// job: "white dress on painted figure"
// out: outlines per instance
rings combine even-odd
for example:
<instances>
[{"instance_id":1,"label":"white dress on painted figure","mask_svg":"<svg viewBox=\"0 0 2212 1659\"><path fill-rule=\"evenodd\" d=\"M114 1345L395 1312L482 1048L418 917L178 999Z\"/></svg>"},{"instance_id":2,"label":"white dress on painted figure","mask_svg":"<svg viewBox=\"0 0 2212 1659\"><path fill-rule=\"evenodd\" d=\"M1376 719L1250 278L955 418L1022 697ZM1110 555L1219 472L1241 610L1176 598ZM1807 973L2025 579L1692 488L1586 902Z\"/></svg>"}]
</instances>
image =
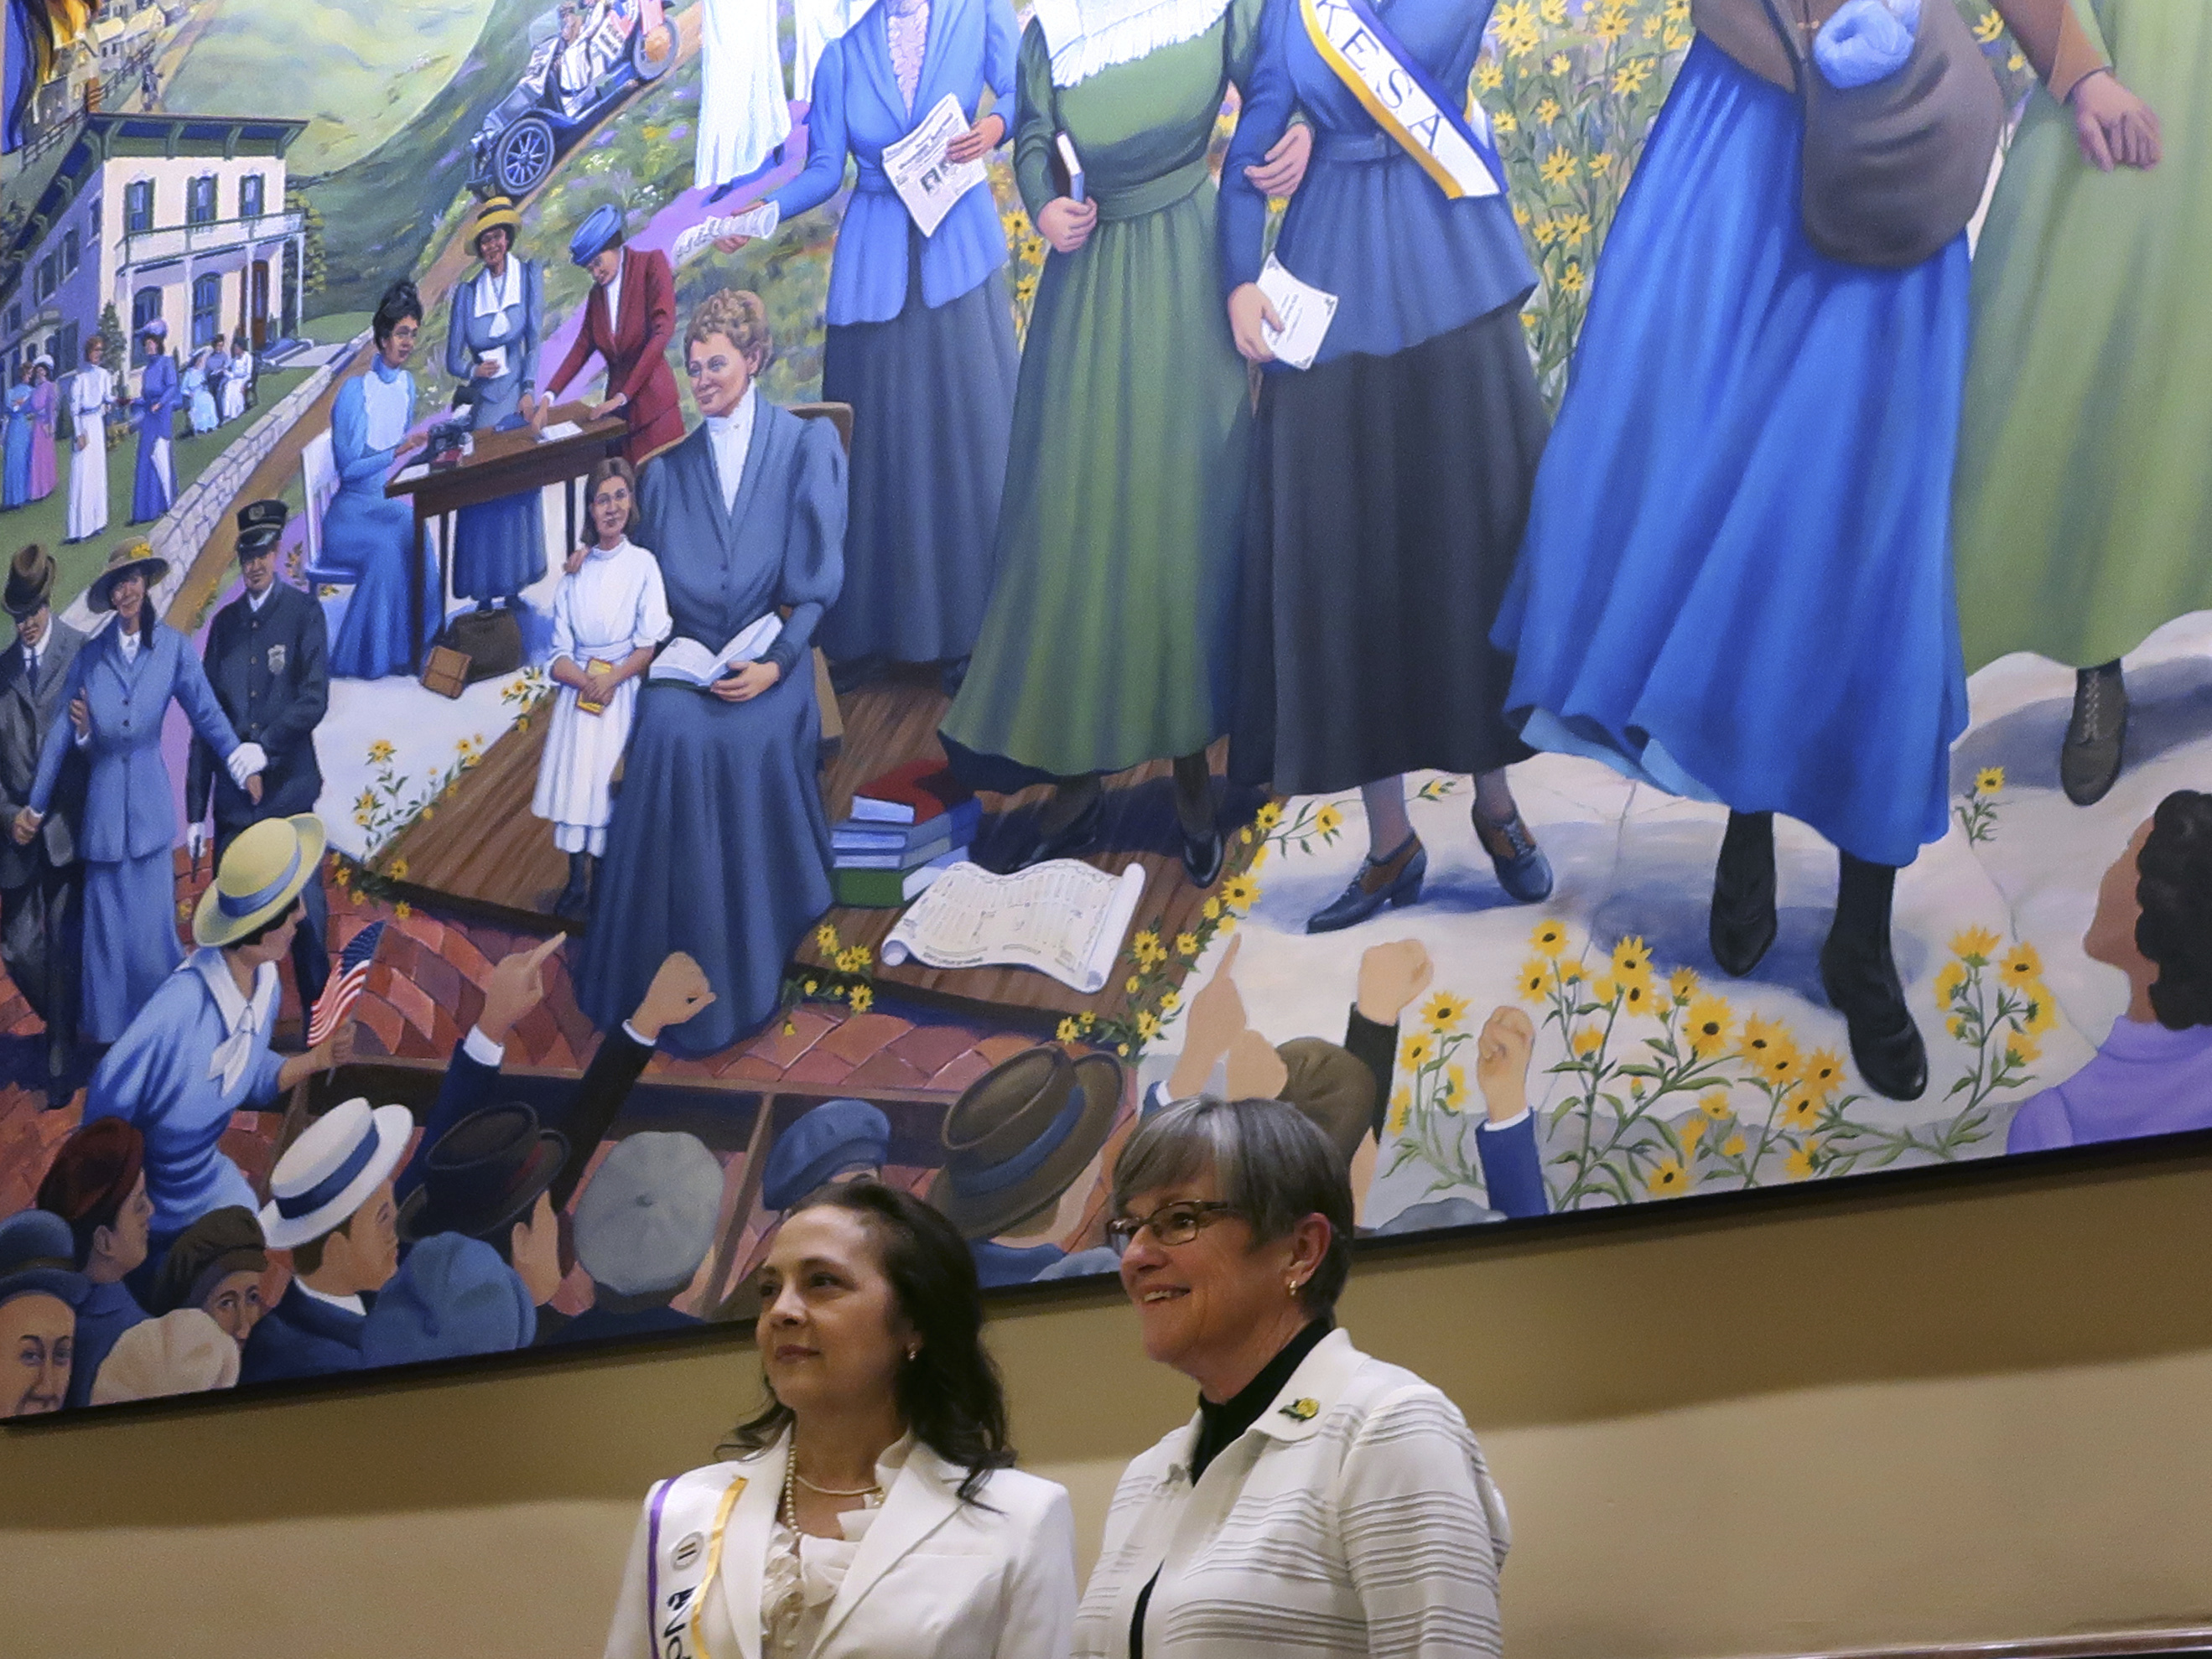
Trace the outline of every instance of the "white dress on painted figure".
<instances>
[{"instance_id":1,"label":"white dress on painted figure","mask_svg":"<svg viewBox=\"0 0 2212 1659\"><path fill-rule=\"evenodd\" d=\"M221 396L221 418L225 422L240 418L246 411L246 392L252 368L250 356L233 355L230 359Z\"/></svg>"},{"instance_id":2,"label":"white dress on painted figure","mask_svg":"<svg viewBox=\"0 0 2212 1659\"><path fill-rule=\"evenodd\" d=\"M827 47L850 30L871 9L875 0L794 0L794 51L793 95L795 100L811 103L813 78Z\"/></svg>"},{"instance_id":3,"label":"white dress on painted figure","mask_svg":"<svg viewBox=\"0 0 2212 1659\"><path fill-rule=\"evenodd\" d=\"M105 415L116 390L113 374L104 368L88 362L71 376L69 397L73 431L84 439L82 449L72 441L66 535L74 543L100 534L107 528L109 512L109 459L106 443Z\"/></svg>"},{"instance_id":4,"label":"white dress on painted figure","mask_svg":"<svg viewBox=\"0 0 2212 1659\"><path fill-rule=\"evenodd\" d=\"M611 785L635 717L640 678L633 676L618 685L603 713L587 714L574 687L559 685L532 804L533 815L554 822L556 846L563 853L603 854L611 805ZM563 658L586 670L593 659L617 664L637 649L658 645L673 631L662 577L656 557L625 538L614 549L591 548L580 570L562 577L553 607L552 660Z\"/></svg>"},{"instance_id":5,"label":"white dress on painted figure","mask_svg":"<svg viewBox=\"0 0 2212 1659\"><path fill-rule=\"evenodd\" d=\"M701 94L695 164L695 185L708 189L742 177L757 169L789 133L791 123L779 44L775 0L703 0L701 30Z\"/></svg>"}]
</instances>

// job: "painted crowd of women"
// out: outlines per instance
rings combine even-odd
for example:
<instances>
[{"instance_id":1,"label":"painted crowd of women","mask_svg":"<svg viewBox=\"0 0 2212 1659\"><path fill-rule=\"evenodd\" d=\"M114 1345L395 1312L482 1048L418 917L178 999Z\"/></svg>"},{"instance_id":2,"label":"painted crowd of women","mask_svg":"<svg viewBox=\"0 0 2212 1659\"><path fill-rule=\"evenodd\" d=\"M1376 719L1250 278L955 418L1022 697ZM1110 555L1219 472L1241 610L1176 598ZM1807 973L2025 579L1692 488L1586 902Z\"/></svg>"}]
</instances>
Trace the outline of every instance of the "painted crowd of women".
<instances>
[{"instance_id":1,"label":"painted crowd of women","mask_svg":"<svg viewBox=\"0 0 2212 1659\"><path fill-rule=\"evenodd\" d=\"M677 573L729 529L709 485L733 427L757 446L782 428L735 413L683 435L665 355L676 323L666 258L623 247L620 213L594 213L572 252L595 283L556 394L597 351L611 367L600 413L628 409L644 544L661 563L676 635L719 648L749 606L793 605L776 651L787 669L818 641L842 690L893 664L933 665L950 699L940 734L957 771L992 792L1050 783L1026 863L1093 849L1109 775L1169 762L1187 874L1209 885L1224 859L1207 750L1225 737L1231 778L1287 793L1359 790L1370 838L1359 873L1306 925L1327 932L1420 898L1429 855L1407 816L1406 773L1472 774L1472 831L1510 900L1543 901L1554 873L1514 799L1507 769L1539 750L1589 757L1674 793L1727 805L1709 929L1722 968L1750 974L1776 933L1772 814L1799 817L1838 848L1839 886L1821 977L1872 1087L1912 1099L1927 1069L1888 942L1894 874L1946 830L1948 747L1966 725L1961 615L1972 663L2030 647L2081 671L2062 767L2075 799L2095 799L2118 771L2126 706L2117 658L2162 622L2212 602L2191 548L2204 503L2179 463L2134 493L2142 453L2189 441L2194 386L2112 349L2135 302L2106 256L2158 214L2159 121L2111 64L2187 59L2189 43L2124 33L2115 0L2093 32L2067 0L2003 0L1998 9L2050 93L2033 98L1973 264L1964 229L1903 268L1850 262L1814 246L1801 218L1796 72L1762 5L1698 0L1698 33L1612 228L1556 430L1538 397L1518 315L1536 283L1479 102L1464 106L1491 8L1407 0L1130 0L1042 4L1018 30L1008 0L879 0L811 61L806 165L762 198L772 224L823 209L854 169L828 281L823 393L854 411L836 534L707 593ZM325 543L378 547L333 656L338 672L390 672L404 653L405 509L380 495L414 415L404 363L420 306L404 329L379 315L377 366L342 390L333 424L343 482ZM748 750L745 802L675 801L699 781L668 774L668 838L739 811L767 864L731 881L784 899L749 908L738 978L765 979L820 908L817 790ZM483 427L532 419L544 283L496 198L475 222L479 270L457 291L447 352ZM1017 187L1048 251L1018 349L994 203L975 188L926 236L890 185L884 152L949 94L969 121L949 159L974 161L1009 143ZM503 604L544 568L534 501L473 508L455 550L460 595ZM1275 359L1280 318L1261 279L1268 259L1335 300L1319 350L1297 367ZM555 815L573 862L567 908L628 859L623 817L582 792L596 823ZM1344 16L1435 117L1408 127L1331 38ZM629 788L652 728L712 744L713 710L644 689ZM2195 304L2185 228L2159 231L2136 264L2167 274L2167 311ZM600 677L573 659L564 697L616 692L626 635ZM1207 148L1232 91L1239 114L1218 185ZM726 986L726 1037L771 1006ZM2067 295L2104 323L2093 339L2056 320ZM2124 413L2092 432L2051 411L2094 404ZM679 945L645 928L632 968ZM614 1008L627 982L595 943ZM617 883L624 915L660 901Z\"/></svg>"}]
</instances>

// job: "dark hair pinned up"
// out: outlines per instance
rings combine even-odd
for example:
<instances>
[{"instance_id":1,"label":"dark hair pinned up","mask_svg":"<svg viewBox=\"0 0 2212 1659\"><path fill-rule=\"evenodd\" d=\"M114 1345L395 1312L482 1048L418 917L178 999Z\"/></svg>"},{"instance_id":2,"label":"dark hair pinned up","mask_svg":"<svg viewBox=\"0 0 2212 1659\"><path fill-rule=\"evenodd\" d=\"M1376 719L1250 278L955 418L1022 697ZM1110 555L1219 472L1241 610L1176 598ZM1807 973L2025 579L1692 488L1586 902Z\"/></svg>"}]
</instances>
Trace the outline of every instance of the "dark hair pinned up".
<instances>
[{"instance_id":1,"label":"dark hair pinned up","mask_svg":"<svg viewBox=\"0 0 2212 1659\"><path fill-rule=\"evenodd\" d=\"M2136 945L2160 970L2148 994L2160 1024L2174 1030L2212 1024L2212 794L2183 789L2169 794L2156 808L2151 830L2137 857L2139 918L2136 931Z\"/></svg>"},{"instance_id":2,"label":"dark hair pinned up","mask_svg":"<svg viewBox=\"0 0 2212 1659\"><path fill-rule=\"evenodd\" d=\"M865 1180L827 1188L801 1202L791 1214L817 1207L836 1207L861 1218L873 1237L898 1310L921 1344L914 1359L902 1365L895 1383L896 1408L918 1440L968 1473L957 1490L962 1501L971 1501L992 1470L1013 1464L1002 1382L981 1338L983 1310L977 1273L966 1243L944 1215L905 1191ZM794 1416L771 1392L766 1409L733 1429L718 1452L746 1455L771 1445Z\"/></svg>"},{"instance_id":3,"label":"dark hair pinned up","mask_svg":"<svg viewBox=\"0 0 2212 1659\"><path fill-rule=\"evenodd\" d=\"M375 343L380 347L391 336L401 321L410 319L421 323L424 313L416 286L410 280L401 278L389 285L380 300L374 315L373 333Z\"/></svg>"}]
</instances>

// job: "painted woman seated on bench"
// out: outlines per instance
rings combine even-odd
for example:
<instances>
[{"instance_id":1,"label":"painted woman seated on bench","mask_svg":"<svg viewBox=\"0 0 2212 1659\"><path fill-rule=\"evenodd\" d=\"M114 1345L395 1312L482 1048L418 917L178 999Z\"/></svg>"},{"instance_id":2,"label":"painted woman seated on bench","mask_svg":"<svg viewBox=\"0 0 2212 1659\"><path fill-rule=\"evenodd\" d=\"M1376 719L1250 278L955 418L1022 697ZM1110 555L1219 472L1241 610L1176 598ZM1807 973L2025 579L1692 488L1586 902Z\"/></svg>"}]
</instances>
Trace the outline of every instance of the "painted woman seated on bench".
<instances>
[{"instance_id":1,"label":"painted woman seated on bench","mask_svg":"<svg viewBox=\"0 0 2212 1659\"><path fill-rule=\"evenodd\" d=\"M321 520L321 567L356 582L331 649L331 671L336 678L376 678L411 668L415 642L409 619L409 559L421 561L423 637L433 637L439 629L443 599L436 566L426 548L417 553L412 510L407 500L386 496L385 487L397 464L411 457L422 444L405 436L414 420L415 383L404 368L419 337L423 308L412 283L401 279L386 289L372 323L376 352L367 373L343 382L334 398L331 417L333 460L341 482Z\"/></svg>"},{"instance_id":2,"label":"painted woman seated on bench","mask_svg":"<svg viewBox=\"0 0 2212 1659\"><path fill-rule=\"evenodd\" d=\"M788 607L780 634L764 656L703 687L649 677L641 692L595 890L578 979L581 1006L603 1028L623 1018L669 952L687 951L703 969L718 1000L666 1041L672 1051L696 1057L724 1048L756 1030L778 1006L782 968L795 944L830 905L829 826L816 775L820 718L809 661L816 624L841 587L847 499L845 455L830 422L803 420L760 397L753 384L773 350L763 306L755 294L723 289L700 304L686 332L685 362L703 425L641 469L639 542L659 556L675 641L692 641L714 653L766 614Z\"/></svg>"}]
</instances>

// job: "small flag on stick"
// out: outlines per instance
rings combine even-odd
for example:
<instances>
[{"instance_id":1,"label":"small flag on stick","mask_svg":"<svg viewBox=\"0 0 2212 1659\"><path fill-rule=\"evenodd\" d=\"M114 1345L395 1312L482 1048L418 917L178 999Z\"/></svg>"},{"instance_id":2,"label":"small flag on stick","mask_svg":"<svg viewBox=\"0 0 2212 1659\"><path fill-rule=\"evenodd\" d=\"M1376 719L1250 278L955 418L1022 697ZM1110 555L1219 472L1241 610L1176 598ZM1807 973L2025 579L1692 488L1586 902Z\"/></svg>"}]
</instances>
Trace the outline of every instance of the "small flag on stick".
<instances>
[{"instance_id":1,"label":"small flag on stick","mask_svg":"<svg viewBox=\"0 0 2212 1659\"><path fill-rule=\"evenodd\" d=\"M363 989L386 924L380 921L368 925L349 941L339 957L337 972L331 978L311 1012L307 1043L310 1048L319 1047L337 1030Z\"/></svg>"}]
</instances>

